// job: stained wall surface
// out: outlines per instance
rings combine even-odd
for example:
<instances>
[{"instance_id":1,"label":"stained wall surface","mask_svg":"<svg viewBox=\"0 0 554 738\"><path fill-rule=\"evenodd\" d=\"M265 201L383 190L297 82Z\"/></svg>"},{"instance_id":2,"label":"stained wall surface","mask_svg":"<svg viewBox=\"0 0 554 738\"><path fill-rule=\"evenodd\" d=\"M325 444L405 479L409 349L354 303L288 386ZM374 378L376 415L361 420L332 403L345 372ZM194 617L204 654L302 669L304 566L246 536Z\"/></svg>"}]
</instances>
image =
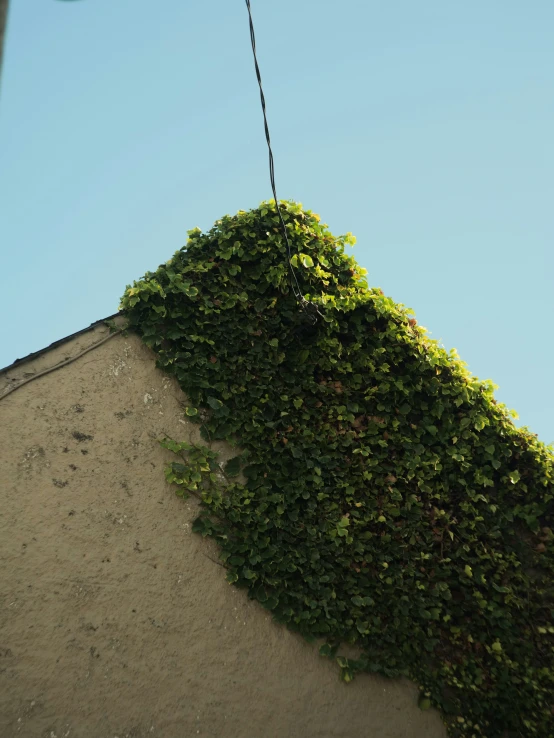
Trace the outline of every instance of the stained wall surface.
<instances>
[{"instance_id":1,"label":"stained wall surface","mask_svg":"<svg viewBox=\"0 0 554 738\"><path fill-rule=\"evenodd\" d=\"M60 362L70 360L65 366L27 383L0 401L0 738L186 738L196 735L213 738L297 737L302 738L444 738L445 732L437 713L417 708L417 691L411 683L362 675L349 685L339 682L337 665L318 656L316 648L273 622L266 611L228 583L212 543L191 532L198 504L179 500L164 479L163 468L172 455L156 443L165 433L180 440L197 439L197 427L186 421L182 408L185 398L175 382L156 369L153 355L135 336L116 335L72 362L73 357L107 337L108 329L101 324L45 352L0 373L0 393ZM223 460L236 454L236 450L219 443Z\"/></svg>"}]
</instances>

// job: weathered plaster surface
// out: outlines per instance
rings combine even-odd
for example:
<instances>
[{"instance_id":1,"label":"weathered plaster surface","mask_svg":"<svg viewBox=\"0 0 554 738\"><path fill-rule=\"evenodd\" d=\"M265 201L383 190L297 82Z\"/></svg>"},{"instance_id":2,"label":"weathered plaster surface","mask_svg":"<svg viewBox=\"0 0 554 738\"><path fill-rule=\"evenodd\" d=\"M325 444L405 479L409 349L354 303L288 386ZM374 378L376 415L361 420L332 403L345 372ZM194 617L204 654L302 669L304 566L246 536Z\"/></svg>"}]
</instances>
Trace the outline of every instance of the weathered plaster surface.
<instances>
[{"instance_id":1,"label":"weathered plaster surface","mask_svg":"<svg viewBox=\"0 0 554 738\"><path fill-rule=\"evenodd\" d=\"M156 370L153 355L133 336L117 336L65 367L27 384L0 402L0 738L184 738L197 735L215 738L315 737L384 738L442 738L445 734L437 714L418 710L414 685L365 676L348 685L340 683L336 666L318 656L315 648L271 621L266 611L228 584L211 543L190 532L198 505L178 499L164 481L163 467L171 457L156 442L164 433L180 439L196 438L197 427L184 420L181 404L185 399L175 382ZM107 335L107 328L99 326L41 355L0 374L0 394L17 381L76 354ZM220 443L224 459L234 455L234 450Z\"/></svg>"}]
</instances>

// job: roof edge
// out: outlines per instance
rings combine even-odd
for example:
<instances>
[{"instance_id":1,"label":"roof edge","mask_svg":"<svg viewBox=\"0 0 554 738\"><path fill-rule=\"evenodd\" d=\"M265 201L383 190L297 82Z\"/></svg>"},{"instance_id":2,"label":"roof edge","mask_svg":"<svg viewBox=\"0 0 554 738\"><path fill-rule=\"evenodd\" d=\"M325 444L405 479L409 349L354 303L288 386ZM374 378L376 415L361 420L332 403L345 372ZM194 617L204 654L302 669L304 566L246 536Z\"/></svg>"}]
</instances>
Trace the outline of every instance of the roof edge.
<instances>
[{"instance_id":1,"label":"roof edge","mask_svg":"<svg viewBox=\"0 0 554 738\"><path fill-rule=\"evenodd\" d=\"M0 374L15 368L48 352L60 346L76 337L92 330L100 325L123 315L125 311L120 311L116 313L96 321L85 328L71 334L50 344L46 347L35 352L31 353L24 357L17 359L12 363L0 369Z\"/></svg>"}]
</instances>

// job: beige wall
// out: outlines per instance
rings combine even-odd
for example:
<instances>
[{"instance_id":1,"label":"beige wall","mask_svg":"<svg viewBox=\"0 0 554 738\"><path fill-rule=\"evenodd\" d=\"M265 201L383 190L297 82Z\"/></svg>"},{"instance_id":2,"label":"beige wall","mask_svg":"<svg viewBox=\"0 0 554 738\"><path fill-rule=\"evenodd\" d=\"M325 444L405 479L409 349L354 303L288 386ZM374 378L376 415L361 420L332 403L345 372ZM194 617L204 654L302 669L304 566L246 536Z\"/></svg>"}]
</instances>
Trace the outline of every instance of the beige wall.
<instances>
[{"instance_id":1,"label":"beige wall","mask_svg":"<svg viewBox=\"0 0 554 738\"><path fill-rule=\"evenodd\" d=\"M438 738L446 735L437 714L418 710L414 685L364 675L348 686L340 682L336 665L318 656L316 649L271 621L266 611L227 582L212 544L191 533L197 503L180 501L165 483L162 469L171 456L155 442L165 433L180 439L194 438L197 427L185 421L179 404L185 399L176 384L155 368L153 356L136 337L118 335L65 367L32 381L0 401L0 738L187 738L195 735L217 738L259 738L263 737ZM33 359L0 373L0 394L20 380L75 355L108 335L102 324ZM234 450L221 446L228 458Z\"/></svg>"}]
</instances>

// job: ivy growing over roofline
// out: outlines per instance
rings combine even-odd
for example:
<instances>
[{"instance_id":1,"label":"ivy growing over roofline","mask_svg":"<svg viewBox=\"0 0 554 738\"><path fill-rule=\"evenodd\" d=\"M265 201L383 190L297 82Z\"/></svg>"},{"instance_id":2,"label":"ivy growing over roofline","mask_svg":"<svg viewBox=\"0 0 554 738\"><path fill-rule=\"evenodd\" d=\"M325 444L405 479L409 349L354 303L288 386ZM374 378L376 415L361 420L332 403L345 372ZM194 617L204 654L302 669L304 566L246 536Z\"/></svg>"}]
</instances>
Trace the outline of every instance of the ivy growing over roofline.
<instances>
[{"instance_id":1,"label":"ivy growing over roofline","mask_svg":"<svg viewBox=\"0 0 554 738\"><path fill-rule=\"evenodd\" d=\"M314 327L299 309L290 288L288 264L273 200L252 210L221 218L207 234L193 228L186 244L168 262L127 288L121 302L131 326L156 353L159 367L175 376L189 399L188 416L199 423L205 440L226 439L241 449L221 479L214 453L166 439L165 445L184 457L166 470L168 480L202 498L202 511L194 529L218 542L229 582L244 588L281 623L311 639L325 639L320 652L335 659L340 642L358 646L359 658L337 658L345 681L362 671L409 676L421 687L420 707L438 707L452 737L462 738L554 737L554 618L553 451L526 428L516 429L507 408L494 399L494 384L473 377L454 351L447 352L417 324L412 311L367 284L365 272L345 250L353 236L334 237L317 215L290 201L281 204L303 294L318 305L323 317ZM247 483L235 481L241 469Z\"/></svg>"}]
</instances>

